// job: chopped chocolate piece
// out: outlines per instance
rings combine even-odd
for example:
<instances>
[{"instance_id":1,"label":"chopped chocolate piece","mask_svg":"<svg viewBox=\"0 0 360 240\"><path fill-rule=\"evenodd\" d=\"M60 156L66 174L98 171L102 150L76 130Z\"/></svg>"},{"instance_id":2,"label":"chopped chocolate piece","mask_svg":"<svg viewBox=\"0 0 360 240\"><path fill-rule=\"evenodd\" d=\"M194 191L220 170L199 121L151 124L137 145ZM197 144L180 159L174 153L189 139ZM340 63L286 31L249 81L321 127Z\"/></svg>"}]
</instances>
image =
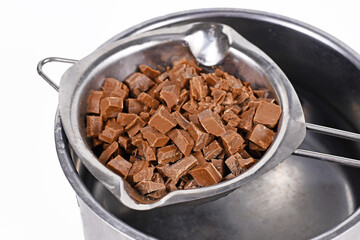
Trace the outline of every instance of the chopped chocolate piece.
<instances>
[{"instance_id":1,"label":"chopped chocolate piece","mask_svg":"<svg viewBox=\"0 0 360 240\"><path fill-rule=\"evenodd\" d=\"M203 165L197 166L190 170L189 173L193 178L197 185L202 186L208 186L213 185L221 181L222 176L214 166L212 163L208 163Z\"/></svg>"},{"instance_id":2,"label":"chopped chocolate piece","mask_svg":"<svg viewBox=\"0 0 360 240\"><path fill-rule=\"evenodd\" d=\"M141 72L150 78L155 80L156 78L160 76L161 73L159 71L155 70L148 66L144 65L139 65L139 68Z\"/></svg>"},{"instance_id":3,"label":"chopped chocolate piece","mask_svg":"<svg viewBox=\"0 0 360 240\"><path fill-rule=\"evenodd\" d=\"M89 137L94 137L99 135L102 131L103 126L103 122L101 118L102 117L97 116L93 116L89 115L86 118L87 126L86 130L88 138Z\"/></svg>"},{"instance_id":4,"label":"chopped chocolate piece","mask_svg":"<svg viewBox=\"0 0 360 240\"><path fill-rule=\"evenodd\" d=\"M136 114L132 113L119 113L117 117L117 122L123 126L127 126L133 122L138 116Z\"/></svg>"},{"instance_id":5,"label":"chopped chocolate piece","mask_svg":"<svg viewBox=\"0 0 360 240\"><path fill-rule=\"evenodd\" d=\"M147 161L154 161L158 160L156 158L156 153L154 148L150 146L150 145L147 141L143 141L142 144L142 149L145 157Z\"/></svg>"},{"instance_id":6,"label":"chopped chocolate piece","mask_svg":"<svg viewBox=\"0 0 360 240\"><path fill-rule=\"evenodd\" d=\"M192 155L197 159L198 165L202 165L207 163L207 162L203 155L201 151L196 151L198 152L193 152L193 153Z\"/></svg>"},{"instance_id":7,"label":"chopped chocolate piece","mask_svg":"<svg viewBox=\"0 0 360 240\"><path fill-rule=\"evenodd\" d=\"M98 136L100 140L101 140L110 144L115 141L119 137L120 133L120 131L118 130L116 130L110 127L105 127L105 128L99 136Z\"/></svg>"},{"instance_id":8,"label":"chopped chocolate piece","mask_svg":"<svg viewBox=\"0 0 360 240\"><path fill-rule=\"evenodd\" d=\"M174 118L179 126L183 128L185 130L187 130L189 127L189 122L181 113L176 111L171 114Z\"/></svg>"},{"instance_id":9,"label":"chopped chocolate piece","mask_svg":"<svg viewBox=\"0 0 360 240\"><path fill-rule=\"evenodd\" d=\"M237 124L234 125L237 126L237 125L240 121L240 119L232 110L228 109L229 110L225 110L222 116L222 117L224 121L230 123L228 122L233 121Z\"/></svg>"},{"instance_id":10,"label":"chopped chocolate piece","mask_svg":"<svg viewBox=\"0 0 360 240\"><path fill-rule=\"evenodd\" d=\"M139 93L147 91L151 86L155 84L150 78L143 74L139 73L134 73L128 77L125 81L125 82L133 93L137 96L136 93L139 92ZM138 91L133 91L136 90Z\"/></svg>"},{"instance_id":11,"label":"chopped chocolate piece","mask_svg":"<svg viewBox=\"0 0 360 240\"><path fill-rule=\"evenodd\" d=\"M172 163L182 158L182 154L179 150L175 145L170 145L158 149L157 152L157 158L158 164L163 165L163 164Z\"/></svg>"},{"instance_id":12,"label":"chopped chocolate piece","mask_svg":"<svg viewBox=\"0 0 360 240\"><path fill-rule=\"evenodd\" d=\"M174 143L185 156L188 156L191 152L192 149L194 145L194 141L193 139L187 131L178 129L172 129L168 134L168 135Z\"/></svg>"},{"instance_id":13,"label":"chopped chocolate piece","mask_svg":"<svg viewBox=\"0 0 360 240\"><path fill-rule=\"evenodd\" d=\"M165 81L166 78L168 78L168 72L166 71L161 74L155 79L157 83L163 83L161 82Z\"/></svg>"},{"instance_id":14,"label":"chopped chocolate piece","mask_svg":"<svg viewBox=\"0 0 360 240\"><path fill-rule=\"evenodd\" d=\"M163 189L149 193L148 195L147 193L147 196L153 199L159 199L166 195L167 194L166 189L167 188Z\"/></svg>"},{"instance_id":15,"label":"chopped chocolate piece","mask_svg":"<svg viewBox=\"0 0 360 240\"><path fill-rule=\"evenodd\" d=\"M126 104L128 113L140 114L143 110L144 108L144 106L139 100L135 99L130 98L126 99Z\"/></svg>"},{"instance_id":16,"label":"chopped chocolate piece","mask_svg":"<svg viewBox=\"0 0 360 240\"><path fill-rule=\"evenodd\" d=\"M198 114L199 112L198 108L198 104L194 101L192 99L188 101L182 106L182 110L183 109L188 112L192 114Z\"/></svg>"},{"instance_id":17,"label":"chopped chocolate piece","mask_svg":"<svg viewBox=\"0 0 360 240\"><path fill-rule=\"evenodd\" d=\"M200 151L208 144L209 134L202 130L201 126L197 126L192 122L190 122L189 126L188 131L191 136L195 141L195 144L193 148L193 151Z\"/></svg>"},{"instance_id":18,"label":"chopped chocolate piece","mask_svg":"<svg viewBox=\"0 0 360 240\"><path fill-rule=\"evenodd\" d=\"M145 194L161 190L165 190L165 184L161 183L157 183L150 181L142 181L135 185L135 187L140 193Z\"/></svg>"},{"instance_id":19,"label":"chopped chocolate piece","mask_svg":"<svg viewBox=\"0 0 360 240\"><path fill-rule=\"evenodd\" d=\"M160 183L165 183L163 178L161 174L159 173L154 173L152 179L153 182Z\"/></svg>"},{"instance_id":20,"label":"chopped chocolate piece","mask_svg":"<svg viewBox=\"0 0 360 240\"><path fill-rule=\"evenodd\" d=\"M103 142L96 137L92 137L91 139L92 141L92 145L94 148L102 144Z\"/></svg>"},{"instance_id":21,"label":"chopped chocolate piece","mask_svg":"<svg viewBox=\"0 0 360 240\"><path fill-rule=\"evenodd\" d=\"M204 74L203 76L205 80L209 85L214 86L219 82L220 78L216 75L213 73L209 73L211 74Z\"/></svg>"},{"instance_id":22,"label":"chopped chocolate piece","mask_svg":"<svg viewBox=\"0 0 360 240\"><path fill-rule=\"evenodd\" d=\"M203 149L204 156L206 160L210 160L217 157L223 150L219 143L215 140Z\"/></svg>"},{"instance_id":23,"label":"chopped chocolate piece","mask_svg":"<svg viewBox=\"0 0 360 240\"><path fill-rule=\"evenodd\" d=\"M169 179L165 182L166 190L169 192L176 191L177 189L176 184L173 179L167 178Z\"/></svg>"},{"instance_id":24,"label":"chopped chocolate piece","mask_svg":"<svg viewBox=\"0 0 360 240\"><path fill-rule=\"evenodd\" d=\"M241 136L241 135L234 131L230 130L229 129L226 133L221 136L221 139L226 152L229 154L227 155L232 155L240 150L241 147L244 142L244 140Z\"/></svg>"},{"instance_id":25,"label":"chopped chocolate piece","mask_svg":"<svg viewBox=\"0 0 360 240\"><path fill-rule=\"evenodd\" d=\"M221 120L219 115L213 112L209 109L207 109L198 114L199 120L201 124L207 132L216 136L220 136L226 132L225 127L222 121Z\"/></svg>"},{"instance_id":26,"label":"chopped chocolate piece","mask_svg":"<svg viewBox=\"0 0 360 240\"><path fill-rule=\"evenodd\" d=\"M266 149L262 148L256 144L250 141L248 144L250 150L259 151L266 151Z\"/></svg>"},{"instance_id":27,"label":"chopped chocolate piece","mask_svg":"<svg viewBox=\"0 0 360 240\"><path fill-rule=\"evenodd\" d=\"M241 159L242 158L240 154L238 153L235 154L226 159L225 163L231 172L232 173L236 176L237 176L245 170L240 164L239 159Z\"/></svg>"},{"instance_id":28,"label":"chopped chocolate piece","mask_svg":"<svg viewBox=\"0 0 360 240\"><path fill-rule=\"evenodd\" d=\"M220 159L212 159L211 162L221 175L222 176L224 176L225 169L224 160Z\"/></svg>"},{"instance_id":29,"label":"chopped chocolate piece","mask_svg":"<svg viewBox=\"0 0 360 240\"><path fill-rule=\"evenodd\" d=\"M110 97L118 97L124 99L128 96L129 90L127 86L121 82L120 83L117 87L117 88L113 90L110 94Z\"/></svg>"},{"instance_id":30,"label":"chopped chocolate piece","mask_svg":"<svg viewBox=\"0 0 360 240\"><path fill-rule=\"evenodd\" d=\"M105 78L104 80L104 84L102 88L102 90L108 94L109 94L117 88L121 82L114 78Z\"/></svg>"},{"instance_id":31,"label":"chopped chocolate piece","mask_svg":"<svg viewBox=\"0 0 360 240\"><path fill-rule=\"evenodd\" d=\"M158 107L159 103L159 101L155 99L146 93L144 92L142 92L138 97L137 99L144 104L150 107L150 108L154 108Z\"/></svg>"},{"instance_id":32,"label":"chopped chocolate piece","mask_svg":"<svg viewBox=\"0 0 360 240\"><path fill-rule=\"evenodd\" d=\"M187 117L189 117L189 121L192 122L197 125L200 125L200 122L197 114L192 114Z\"/></svg>"},{"instance_id":33,"label":"chopped chocolate piece","mask_svg":"<svg viewBox=\"0 0 360 240\"><path fill-rule=\"evenodd\" d=\"M184 185L183 189L193 189L198 187L195 181L193 179L191 180Z\"/></svg>"},{"instance_id":34,"label":"chopped chocolate piece","mask_svg":"<svg viewBox=\"0 0 360 240\"><path fill-rule=\"evenodd\" d=\"M216 76L221 77L222 77L224 73L221 69L217 68L214 73Z\"/></svg>"},{"instance_id":35,"label":"chopped chocolate piece","mask_svg":"<svg viewBox=\"0 0 360 240\"><path fill-rule=\"evenodd\" d=\"M123 100L122 98L114 97L106 97L100 101L100 115L105 119L113 117L115 117L119 114L118 113L122 112L123 108Z\"/></svg>"},{"instance_id":36,"label":"chopped chocolate piece","mask_svg":"<svg viewBox=\"0 0 360 240\"><path fill-rule=\"evenodd\" d=\"M161 133L154 128L150 126L147 126L141 129L141 131L144 138L149 142L152 147L162 147L166 145L169 140L169 137Z\"/></svg>"},{"instance_id":37,"label":"chopped chocolate piece","mask_svg":"<svg viewBox=\"0 0 360 240\"><path fill-rule=\"evenodd\" d=\"M133 176L137 173L144 169L148 168L149 166L149 162L144 160L140 160L136 159L133 163L132 166L129 171L127 179L133 182Z\"/></svg>"},{"instance_id":38,"label":"chopped chocolate piece","mask_svg":"<svg viewBox=\"0 0 360 240\"><path fill-rule=\"evenodd\" d=\"M176 84L172 84L163 87L160 93L160 98L164 100L169 108L171 108L177 104L179 100L180 91L180 87Z\"/></svg>"},{"instance_id":39,"label":"chopped chocolate piece","mask_svg":"<svg viewBox=\"0 0 360 240\"><path fill-rule=\"evenodd\" d=\"M140 117L136 117L138 118L134 119L132 123L131 123L125 127L125 131L128 133L129 137L131 137L135 136L137 132L139 132L142 127L146 124Z\"/></svg>"},{"instance_id":40,"label":"chopped chocolate piece","mask_svg":"<svg viewBox=\"0 0 360 240\"><path fill-rule=\"evenodd\" d=\"M118 149L118 144L117 142L113 142L112 144L105 149L99 157L99 161L104 165L105 165L113 153L115 153Z\"/></svg>"},{"instance_id":41,"label":"chopped chocolate piece","mask_svg":"<svg viewBox=\"0 0 360 240\"><path fill-rule=\"evenodd\" d=\"M253 126L253 118L255 113L255 109L254 108L250 108L250 109L242 113L240 116L239 128L247 132L250 132L252 130Z\"/></svg>"},{"instance_id":42,"label":"chopped chocolate piece","mask_svg":"<svg viewBox=\"0 0 360 240\"><path fill-rule=\"evenodd\" d=\"M118 140L119 145L125 149L125 151L129 151L130 149L130 138L124 136L120 136L119 135Z\"/></svg>"},{"instance_id":43,"label":"chopped chocolate piece","mask_svg":"<svg viewBox=\"0 0 360 240\"><path fill-rule=\"evenodd\" d=\"M144 122L148 122L150 118L150 114L147 112L142 112L140 113L140 117Z\"/></svg>"},{"instance_id":44,"label":"chopped chocolate piece","mask_svg":"<svg viewBox=\"0 0 360 240\"><path fill-rule=\"evenodd\" d=\"M157 129L160 132L164 134L168 132L171 129L176 126L176 122L167 109L162 105L158 108L158 109L152 116L150 119L148 124L153 127Z\"/></svg>"},{"instance_id":45,"label":"chopped chocolate piece","mask_svg":"<svg viewBox=\"0 0 360 240\"><path fill-rule=\"evenodd\" d=\"M235 178L235 175L232 173L230 173L221 180L223 181L229 180Z\"/></svg>"},{"instance_id":46,"label":"chopped chocolate piece","mask_svg":"<svg viewBox=\"0 0 360 240\"><path fill-rule=\"evenodd\" d=\"M264 101L260 101L259 105L257 109L254 117L254 121L255 123L259 123L266 126L266 127L273 128L277 123L280 117L281 113L281 108L280 106L273 103L268 103Z\"/></svg>"},{"instance_id":47,"label":"chopped chocolate piece","mask_svg":"<svg viewBox=\"0 0 360 240\"><path fill-rule=\"evenodd\" d=\"M259 124L257 124L254 128L249 137L250 142L251 141L260 147L264 149L267 149L273 140L275 133L271 130L263 125Z\"/></svg>"},{"instance_id":48,"label":"chopped chocolate piece","mask_svg":"<svg viewBox=\"0 0 360 240\"><path fill-rule=\"evenodd\" d=\"M196 99L201 99L205 98L208 93L208 88L206 84L204 82L201 76L195 76L197 77L193 77L190 81L190 83L193 87L196 92ZM190 90L191 92L191 89Z\"/></svg>"},{"instance_id":49,"label":"chopped chocolate piece","mask_svg":"<svg viewBox=\"0 0 360 240\"><path fill-rule=\"evenodd\" d=\"M132 179L134 183L137 183L143 181L150 181L152 179L154 170L156 168L152 167L144 167L146 168L142 168L141 170L134 174Z\"/></svg>"},{"instance_id":50,"label":"chopped chocolate piece","mask_svg":"<svg viewBox=\"0 0 360 240\"><path fill-rule=\"evenodd\" d=\"M213 88L211 92L211 94L213 97L213 102L216 104L221 104L224 100L226 96L226 92L223 90L217 88Z\"/></svg>"},{"instance_id":51,"label":"chopped chocolate piece","mask_svg":"<svg viewBox=\"0 0 360 240\"><path fill-rule=\"evenodd\" d=\"M165 165L157 166L158 171L163 175L169 178L175 182L176 182L183 176L192 168L197 165L197 161L195 157L193 155L189 155L189 156L177 161L177 162L171 165Z\"/></svg>"},{"instance_id":52,"label":"chopped chocolate piece","mask_svg":"<svg viewBox=\"0 0 360 240\"><path fill-rule=\"evenodd\" d=\"M184 65L184 64L188 65L192 67L198 71L200 71L203 69L201 68L193 61L188 59L189 58L184 57L178 60L173 62L173 66L175 67L180 65Z\"/></svg>"},{"instance_id":53,"label":"chopped chocolate piece","mask_svg":"<svg viewBox=\"0 0 360 240\"><path fill-rule=\"evenodd\" d=\"M124 178L126 178L132 165L132 164L123 158L119 155L118 156L108 162L106 165L110 170Z\"/></svg>"},{"instance_id":54,"label":"chopped chocolate piece","mask_svg":"<svg viewBox=\"0 0 360 240\"><path fill-rule=\"evenodd\" d=\"M92 90L88 98L88 105L87 112L90 113L99 114L100 112L100 101L103 96L103 92L101 91Z\"/></svg>"},{"instance_id":55,"label":"chopped chocolate piece","mask_svg":"<svg viewBox=\"0 0 360 240\"><path fill-rule=\"evenodd\" d=\"M248 168L252 166L254 164L255 164L256 161L251 157L247 158L242 158L238 159L240 166L244 168Z\"/></svg>"}]
</instances>

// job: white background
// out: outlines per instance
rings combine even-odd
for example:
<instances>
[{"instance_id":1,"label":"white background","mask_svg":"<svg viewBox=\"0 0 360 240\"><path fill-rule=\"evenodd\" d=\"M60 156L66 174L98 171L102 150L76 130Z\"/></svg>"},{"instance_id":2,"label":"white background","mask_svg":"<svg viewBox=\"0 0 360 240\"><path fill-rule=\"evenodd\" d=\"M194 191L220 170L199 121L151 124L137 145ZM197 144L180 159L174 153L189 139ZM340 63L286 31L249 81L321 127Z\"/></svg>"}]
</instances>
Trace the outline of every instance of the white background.
<instances>
[{"instance_id":1,"label":"white background","mask_svg":"<svg viewBox=\"0 0 360 240\"><path fill-rule=\"evenodd\" d=\"M12 0L0 2L0 63L1 78L0 105L1 109L0 126L1 151L0 184L1 189L0 202L0 239L83 239L81 219L74 192L63 174L57 158L54 144L53 123L58 100L57 93L37 75L36 68L38 61L45 57L56 56L77 59L81 59L115 34L145 20L173 12L197 8L222 7L256 9L288 16L313 25L333 35L360 53L360 9L355 1L278 1L274 0L252 1L209 1L184 0L178 1L118 1L85 1L65 0L57 1L27 0L20 1ZM53 79L58 80L68 66L54 64L44 69Z\"/></svg>"}]
</instances>

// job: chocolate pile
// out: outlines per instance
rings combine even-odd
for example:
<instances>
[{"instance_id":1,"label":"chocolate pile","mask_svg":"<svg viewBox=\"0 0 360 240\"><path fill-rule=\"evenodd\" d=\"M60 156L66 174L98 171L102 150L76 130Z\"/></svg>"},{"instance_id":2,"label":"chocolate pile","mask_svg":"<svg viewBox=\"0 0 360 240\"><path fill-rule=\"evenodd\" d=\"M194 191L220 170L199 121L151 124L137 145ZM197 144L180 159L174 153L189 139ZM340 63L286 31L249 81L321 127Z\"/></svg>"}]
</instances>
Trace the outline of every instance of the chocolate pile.
<instances>
[{"instance_id":1,"label":"chocolate pile","mask_svg":"<svg viewBox=\"0 0 360 240\"><path fill-rule=\"evenodd\" d=\"M266 98L267 90L252 90L249 84L219 69L207 74L193 61L183 58L173 63L173 67L162 73L144 65L139 66L140 72L134 73L123 82L107 77L101 91L93 90L88 99L87 136L91 138L94 152L101 163L125 179L141 193L152 199L162 198L168 192L180 189L188 189L212 185L236 177L258 161L272 142L275 134L274 130L281 115L281 107L275 104L275 100Z\"/></svg>"}]
</instances>

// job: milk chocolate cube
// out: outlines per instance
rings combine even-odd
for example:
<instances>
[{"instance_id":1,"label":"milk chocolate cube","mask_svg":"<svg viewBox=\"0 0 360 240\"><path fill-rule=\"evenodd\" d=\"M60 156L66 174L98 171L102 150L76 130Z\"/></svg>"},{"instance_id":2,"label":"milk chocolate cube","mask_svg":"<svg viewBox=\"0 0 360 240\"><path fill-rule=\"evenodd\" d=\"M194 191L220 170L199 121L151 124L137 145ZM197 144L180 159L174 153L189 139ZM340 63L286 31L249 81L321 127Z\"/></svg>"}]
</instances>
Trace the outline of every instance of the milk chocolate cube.
<instances>
[{"instance_id":1,"label":"milk chocolate cube","mask_svg":"<svg viewBox=\"0 0 360 240\"><path fill-rule=\"evenodd\" d=\"M143 92L136 98L145 105L149 106L150 108L154 108L158 107L159 103L159 101L155 99L148 94L144 92Z\"/></svg>"},{"instance_id":2,"label":"milk chocolate cube","mask_svg":"<svg viewBox=\"0 0 360 240\"><path fill-rule=\"evenodd\" d=\"M102 131L103 126L103 122L101 118L102 117L96 116L92 116L88 115L86 118L87 125L86 130L88 138L89 137L94 137L99 135Z\"/></svg>"},{"instance_id":3,"label":"milk chocolate cube","mask_svg":"<svg viewBox=\"0 0 360 240\"><path fill-rule=\"evenodd\" d=\"M168 134L168 135L174 143L185 156L188 156L191 152L192 149L194 145L194 141L193 139L187 131L178 129L172 129Z\"/></svg>"},{"instance_id":4,"label":"milk chocolate cube","mask_svg":"<svg viewBox=\"0 0 360 240\"><path fill-rule=\"evenodd\" d=\"M100 103L100 115L103 116L104 119L115 117L119 114L118 113L122 112L123 108L123 100L122 98L114 97L107 97L103 99L102 99Z\"/></svg>"},{"instance_id":5,"label":"milk chocolate cube","mask_svg":"<svg viewBox=\"0 0 360 240\"><path fill-rule=\"evenodd\" d=\"M128 133L129 137L131 137L135 136L146 123L139 117L137 117L137 118L133 120L134 121L125 127L125 131Z\"/></svg>"},{"instance_id":6,"label":"milk chocolate cube","mask_svg":"<svg viewBox=\"0 0 360 240\"><path fill-rule=\"evenodd\" d=\"M241 114L240 117L239 128L247 132L250 132L252 130L253 126L253 118L255 113L255 109L253 108L251 108Z\"/></svg>"},{"instance_id":7,"label":"milk chocolate cube","mask_svg":"<svg viewBox=\"0 0 360 240\"><path fill-rule=\"evenodd\" d=\"M184 130L188 130L189 126L189 122L180 112L176 111L171 114L174 118L178 125L184 129Z\"/></svg>"},{"instance_id":8,"label":"milk chocolate cube","mask_svg":"<svg viewBox=\"0 0 360 240\"><path fill-rule=\"evenodd\" d=\"M162 105L158 108L158 109L152 116L150 119L148 124L153 127L157 129L160 132L164 134L168 132L171 129L176 126L177 123L171 115L169 111Z\"/></svg>"},{"instance_id":9,"label":"milk chocolate cube","mask_svg":"<svg viewBox=\"0 0 360 240\"><path fill-rule=\"evenodd\" d=\"M133 163L132 166L129 171L127 178L129 181L133 182L133 176L137 173L144 169L145 169L149 167L149 163L148 161L136 159Z\"/></svg>"},{"instance_id":10,"label":"milk chocolate cube","mask_svg":"<svg viewBox=\"0 0 360 240\"><path fill-rule=\"evenodd\" d=\"M206 160L210 160L217 157L223 150L219 143L215 140L203 149L204 156Z\"/></svg>"},{"instance_id":11,"label":"milk chocolate cube","mask_svg":"<svg viewBox=\"0 0 360 240\"><path fill-rule=\"evenodd\" d=\"M130 149L130 143L131 141L129 137L123 136L119 136L118 138L118 142L121 147L125 149L125 151L129 151Z\"/></svg>"},{"instance_id":12,"label":"milk chocolate cube","mask_svg":"<svg viewBox=\"0 0 360 240\"><path fill-rule=\"evenodd\" d=\"M224 174L225 168L224 164L224 160L220 159L212 159L211 162L214 166L219 172L221 175L222 177Z\"/></svg>"},{"instance_id":13,"label":"milk chocolate cube","mask_svg":"<svg viewBox=\"0 0 360 240\"><path fill-rule=\"evenodd\" d=\"M114 78L106 78L104 79L104 83L102 89L102 90L108 94L111 94L109 93L113 91L120 85L118 84L123 84L120 81Z\"/></svg>"},{"instance_id":14,"label":"milk chocolate cube","mask_svg":"<svg viewBox=\"0 0 360 240\"><path fill-rule=\"evenodd\" d=\"M207 162L203 155L201 151L198 151L191 154L197 159L198 165L202 165L207 163Z\"/></svg>"},{"instance_id":15,"label":"milk chocolate cube","mask_svg":"<svg viewBox=\"0 0 360 240\"><path fill-rule=\"evenodd\" d=\"M191 136L195 141L195 144L193 150L196 151L201 151L209 142L209 138L210 138L209 134L202 130L201 127L202 126L197 126L192 122L190 122L189 126L188 131Z\"/></svg>"},{"instance_id":16,"label":"milk chocolate cube","mask_svg":"<svg viewBox=\"0 0 360 240\"><path fill-rule=\"evenodd\" d=\"M179 150L175 145L170 145L158 149L157 152L157 160L160 165L166 164L171 162L172 163L182 158L182 154Z\"/></svg>"},{"instance_id":17,"label":"milk chocolate cube","mask_svg":"<svg viewBox=\"0 0 360 240\"><path fill-rule=\"evenodd\" d=\"M145 157L147 161L155 161L157 160L156 157L155 149L152 147L150 145L147 141L143 141L142 144L142 150Z\"/></svg>"},{"instance_id":18,"label":"milk chocolate cube","mask_svg":"<svg viewBox=\"0 0 360 240\"><path fill-rule=\"evenodd\" d=\"M240 164L239 159L241 159L242 158L239 153L237 153L233 155L226 159L225 163L233 175L237 176L245 170Z\"/></svg>"},{"instance_id":19,"label":"milk chocolate cube","mask_svg":"<svg viewBox=\"0 0 360 240\"><path fill-rule=\"evenodd\" d=\"M281 108L280 106L273 103L269 103L265 101L260 101L254 117L254 122L257 123L264 125L269 128L274 128L278 121L280 117L281 113Z\"/></svg>"},{"instance_id":20,"label":"milk chocolate cube","mask_svg":"<svg viewBox=\"0 0 360 240\"><path fill-rule=\"evenodd\" d=\"M126 104L128 112L129 113L139 114L143 111L144 107L144 106L139 100L131 98L127 98L129 99L126 99Z\"/></svg>"},{"instance_id":21,"label":"milk chocolate cube","mask_svg":"<svg viewBox=\"0 0 360 240\"><path fill-rule=\"evenodd\" d=\"M197 161L195 157L193 155L189 155L189 156L177 161L177 162L171 165L167 164L168 165L158 165L157 168L160 173L165 176L174 181L175 183L183 176L192 168L197 165Z\"/></svg>"},{"instance_id":22,"label":"milk chocolate cube","mask_svg":"<svg viewBox=\"0 0 360 240\"><path fill-rule=\"evenodd\" d=\"M166 189L165 184L161 183L157 183L150 181L142 181L135 185L135 187L140 193L145 194L146 194L161 190L165 190Z\"/></svg>"},{"instance_id":23,"label":"milk chocolate cube","mask_svg":"<svg viewBox=\"0 0 360 240\"><path fill-rule=\"evenodd\" d=\"M117 122L122 126L126 126L132 123L138 116L136 114L132 113L119 113L117 117Z\"/></svg>"},{"instance_id":24,"label":"milk chocolate cube","mask_svg":"<svg viewBox=\"0 0 360 240\"><path fill-rule=\"evenodd\" d=\"M164 86L161 91L160 94L161 99L163 99L166 103L169 108L171 108L177 104L179 100L180 91L180 87L176 84L172 84L170 85Z\"/></svg>"},{"instance_id":25,"label":"milk chocolate cube","mask_svg":"<svg viewBox=\"0 0 360 240\"><path fill-rule=\"evenodd\" d=\"M105 127L105 128L102 132L98 137L101 140L110 144L116 140L119 137L120 133L121 132L113 128L109 127Z\"/></svg>"},{"instance_id":26,"label":"milk chocolate cube","mask_svg":"<svg viewBox=\"0 0 360 240\"><path fill-rule=\"evenodd\" d=\"M118 143L116 142L114 142L106 148L99 157L99 161L104 165L105 165L113 153L114 154L118 149Z\"/></svg>"},{"instance_id":27,"label":"milk chocolate cube","mask_svg":"<svg viewBox=\"0 0 360 240\"><path fill-rule=\"evenodd\" d=\"M155 80L156 78L160 76L161 73L159 71L155 70L148 66L144 65L139 65L139 68L141 72L150 78Z\"/></svg>"},{"instance_id":28,"label":"milk chocolate cube","mask_svg":"<svg viewBox=\"0 0 360 240\"><path fill-rule=\"evenodd\" d=\"M92 90L88 98L88 105L87 112L89 113L100 114L100 101L103 96L103 92L101 91Z\"/></svg>"},{"instance_id":29,"label":"milk chocolate cube","mask_svg":"<svg viewBox=\"0 0 360 240\"><path fill-rule=\"evenodd\" d=\"M251 141L260 147L264 149L267 149L273 140L275 134L273 131L261 124L257 124L254 128L249 137L250 142Z\"/></svg>"},{"instance_id":30,"label":"milk chocolate cube","mask_svg":"<svg viewBox=\"0 0 360 240\"><path fill-rule=\"evenodd\" d=\"M214 166L212 163L208 163L203 165L197 166L190 170L189 173L193 178L197 184L197 185L202 186L208 186L213 185L221 181L222 176Z\"/></svg>"},{"instance_id":31,"label":"milk chocolate cube","mask_svg":"<svg viewBox=\"0 0 360 240\"><path fill-rule=\"evenodd\" d=\"M132 179L134 183L137 183L143 181L150 181L152 179L154 170L156 168L152 167L146 167L144 168L143 168L139 171L133 175Z\"/></svg>"},{"instance_id":32,"label":"milk chocolate cube","mask_svg":"<svg viewBox=\"0 0 360 240\"><path fill-rule=\"evenodd\" d=\"M117 174L124 178L126 178L130 169L132 165L131 163L123 158L119 155L118 156L108 162L106 166L112 171Z\"/></svg>"},{"instance_id":33,"label":"milk chocolate cube","mask_svg":"<svg viewBox=\"0 0 360 240\"><path fill-rule=\"evenodd\" d=\"M239 151L243 143L245 142L241 135L236 132L232 130L227 130L226 133L221 136L221 139L224 147L226 151L229 155L233 155L235 153Z\"/></svg>"},{"instance_id":34,"label":"milk chocolate cube","mask_svg":"<svg viewBox=\"0 0 360 240\"><path fill-rule=\"evenodd\" d=\"M169 137L161 133L154 128L150 126L147 126L141 129L141 131L144 138L149 142L152 147L162 147L166 145L169 140Z\"/></svg>"},{"instance_id":35,"label":"milk chocolate cube","mask_svg":"<svg viewBox=\"0 0 360 240\"><path fill-rule=\"evenodd\" d=\"M149 77L144 74L140 73L134 73L128 77L125 81L125 82L133 93L137 96L136 93L146 92L149 88L155 84ZM136 90L138 91L133 91Z\"/></svg>"},{"instance_id":36,"label":"milk chocolate cube","mask_svg":"<svg viewBox=\"0 0 360 240\"><path fill-rule=\"evenodd\" d=\"M226 132L225 127L222 121L221 120L219 115L213 112L209 109L207 109L198 114L199 120L201 124L207 132L216 136L220 136Z\"/></svg>"}]
</instances>

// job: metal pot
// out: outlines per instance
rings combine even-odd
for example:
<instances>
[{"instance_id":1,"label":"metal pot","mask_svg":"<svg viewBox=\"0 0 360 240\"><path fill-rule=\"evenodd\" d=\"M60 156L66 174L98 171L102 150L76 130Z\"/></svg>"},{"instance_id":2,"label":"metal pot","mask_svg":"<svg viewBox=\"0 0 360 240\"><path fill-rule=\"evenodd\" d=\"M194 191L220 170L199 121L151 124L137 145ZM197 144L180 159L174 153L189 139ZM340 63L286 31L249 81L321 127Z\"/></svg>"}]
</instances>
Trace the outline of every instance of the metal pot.
<instances>
[{"instance_id":1,"label":"metal pot","mask_svg":"<svg viewBox=\"0 0 360 240\"><path fill-rule=\"evenodd\" d=\"M318 162L304 158L292 156L274 169L224 198L219 200L199 205L176 205L144 212L134 211L124 206L111 195L108 190L91 175L72 150L63 131L59 114L56 115L55 132L56 145L60 162L66 176L77 194L83 222L86 239L152 238L177 239L183 238L206 239L289 239L348 237L360 235L360 180L359 169L354 169L327 162ZM110 39L106 44L131 35L159 27L199 21L207 21L223 23L229 25L269 55L282 69L295 87L301 101L307 121L352 131L360 131L360 122L355 120L360 118L360 56L334 38L312 27L294 20L266 13L241 10L210 10L205 9L173 14L148 21L127 30ZM360 157L360 145L343 140L314 134L308 134L301 148L351 157Z\"/></svg>"}]
</instances>

